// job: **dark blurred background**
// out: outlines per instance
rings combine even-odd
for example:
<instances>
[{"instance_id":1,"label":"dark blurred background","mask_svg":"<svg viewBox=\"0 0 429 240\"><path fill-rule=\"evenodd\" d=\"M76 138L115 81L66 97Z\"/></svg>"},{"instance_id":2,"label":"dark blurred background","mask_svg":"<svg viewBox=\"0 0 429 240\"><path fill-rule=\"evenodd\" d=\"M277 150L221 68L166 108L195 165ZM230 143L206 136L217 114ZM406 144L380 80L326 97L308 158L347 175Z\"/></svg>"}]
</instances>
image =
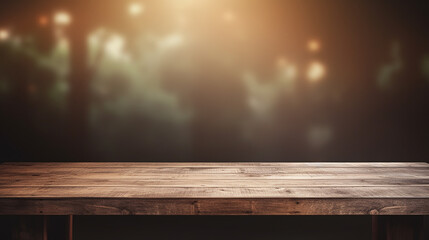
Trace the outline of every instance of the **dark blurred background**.
<instances>
[{"instance_id":1,"label":"dark blurred background","mask_svg":"<svg viewBox=\"0 0 429 240\"><path fill-rule=\"evenodd\" d=\"M305 161L429 161L429 3L424 1L379 0L375 1L311 0L145 0L138 1L92 0L16 0L0 2L0 161ZM229 227L228 221L238 221L238 229L250 226L275 227L281 220L299 231L299 224L311 220L315 226L326 221L334 225L343 224L342 218L266 218L207 218L200 221L190 217L187 222L214 224ZM350 219L356 239L366 239L361 234L368 234L369 217ZM125 222L138 232L140 223L159 221L163 218L141 217L138 221L114 218L119 227ZM88 239L97 227L90 228L76 224L77 239ZM185 227L186 221L165 217L166 223L186 237L185 228L174 228L178 224ZM101 219L95 223L87 216L80 221L103 228L109 221ZM334 239L328 227L324 229L327 239ZM102 239L117 239L108 233ZM301 236L312 236L304 231Z\"/></svg>"}]
</instances>

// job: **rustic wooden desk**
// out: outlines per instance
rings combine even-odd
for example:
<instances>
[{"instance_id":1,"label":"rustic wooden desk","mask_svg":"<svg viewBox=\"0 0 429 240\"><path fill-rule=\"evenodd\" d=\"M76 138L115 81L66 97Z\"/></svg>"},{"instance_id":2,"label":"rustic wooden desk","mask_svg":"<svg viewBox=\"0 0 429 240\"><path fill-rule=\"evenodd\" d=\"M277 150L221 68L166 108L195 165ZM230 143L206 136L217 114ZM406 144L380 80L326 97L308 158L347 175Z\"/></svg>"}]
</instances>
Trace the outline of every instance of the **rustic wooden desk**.
<instances>
[{"instance_id":1,"label":"rustic wooden desk","mask_svg":"<svg viewBox=\"0 0 429 240\"><path fill-rule=\"evenodd\" d=\"M0 165L0 215L68 215L68 238L72 237L72 215L371 215L375 216L388 215L401 215L404 217L373 217L373 239L422 239L422 215L429 215L429 164L425 163L118 163L114 163L4 163ZM42 231L43 239L49 239L46 216Z\"/></svg>"}]
</instances>

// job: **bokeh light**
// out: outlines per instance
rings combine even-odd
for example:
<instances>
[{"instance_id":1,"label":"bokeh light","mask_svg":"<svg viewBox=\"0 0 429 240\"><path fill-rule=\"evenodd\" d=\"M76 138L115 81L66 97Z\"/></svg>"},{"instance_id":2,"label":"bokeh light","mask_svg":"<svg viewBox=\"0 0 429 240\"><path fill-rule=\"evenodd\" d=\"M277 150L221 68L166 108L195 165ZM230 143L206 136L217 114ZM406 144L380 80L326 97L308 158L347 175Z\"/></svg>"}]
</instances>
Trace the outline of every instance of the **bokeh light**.
<instances>
[{"instance_id":1,"label":"bokeh light","mask_svg":"<svg viewBox=\"0 0 429 240\"><path fill-rule=\"evenodd\" d=\"M309 65L309 66L307 74L308 79L312 82L317 82L321 80L326 74L326 69L324 65L322 63L318 62L314 62Z\"/></svg>"},{"instance_id":2,"label":"bokeh light","mask_svg":"<svg viewBox=\"0 0 429 240\"><path fill-rule=\"evenodd\" d=\"M402 69L404 64L403 63L402 55L401 50L401 46L399 42L398 41L394 41L391 45L389 50L390 60L385 62L384 64L380 66L377 77L376 82L380 89L384 89L385 90L390 88L395 80Z\"/></svg>"},{"instance_id":3,"label":"bokeh light","mask_svg":"<svg viewBox=\"0 0 429 240\"><path fill-rule=\"evenodd\" d=\"M309 41L308 40L307 47L310 52L316 52L320 51L321 47L321 43L317 40L314 39Z\"/></svg>"},{"instance_id":4,"label":"bokeh light","mask_svg":"<svg viewBox=\"0 0 429 240\"><path fill-rule=\"evenodd\" d=\"M47 0L45 4L21 12L28 16L18 15L6 6L17 1L5 1L0 29L0 47L2 63L0 67L0 96L12 103L10 109L26 106L29 113L48 112L39 119L53 119L39 123L31 117L26 123L36 133L46 125L47 136L53 135L69 123L57 119L70 116L62 113L74 111L67 102L86 107L85 111L73 113L77 123L86 121L85 134L95 157L112 161L125 154L125 160L133 160L137 155L159 160L168 159L172 154L181 156L180 160L264 160L327 160L338 157L357 144L365 148L374 146L374 156L379 156L379 149L400 149L391 136L399 129L408 140L427 124L410 124L410 129L402 130L402 126L422 117L419 111L409 111L411 121L404 124L402 109L410 104L423 110L429 86L429 55L426 36L406 35L411 22L396 27L393 17L374 10L379 15L362 19L360 15L349 14L357 5L372 12L379 3L362 2L351 4L342 1L332 5L320 0L292 1L265 0L255 1L162 0L92 1L85 3L70 1L63 3ZM355 132L359 120L371 122L369 128L378 130L367 133ZM423 136L408 146L410 150L423 149ZM376 21L389 28L367 28ZM216 148L228 149L226 156L211 150ZM80 76L87 85L75 85ZM167 153L158 149L161 143L168 149ZM18 129L15 119L11 118L7 120ZM389 107L389 114L384 114L384 105ZM64 124L56 128L49 126L56 123ZM48 139L49 144L62 141ZM81 47L88 40L88 48ZM23 103L14 104L21 97ZM19 70L28 69L29 74ZM386 120L390 126L384 127Z\"/></svg>"},{"instance_id":5,"label":"bokeh light","mask_svg":"<svg viewBox=\"0 0 429 240\"><path fill-rule=\"evenodd\" d=\"M0 29L0 41L5 41L9 39L10 37L10 31L6 29Z\"/></svg>"},{"instance_id":6,"label":"bokeh light","mask_svg":"<svg viewBox=\"0 0 429 240\"><path fill-rule=\"evenodd\" d=\"M310 127L307 132L307 136L308 144L312 147L317 149L323 147L331 142L334 135L331 127L323 125L316 125Z\"/></svg>"},{"instance_id":7,"label":"bokeh light","mask_svg":"<svg viewBox=\"0 0 429 240\"><path fill-rule=\"evenodd\" d=\"M112 35L106 40L104 48L105 52L111 59L116 60L126 60L127 58L126 54L124 52L125 43L125 39L122 36L118 35Z\"/></svg>"},{"instance_id":8,"label":"bokeh light","mask_svg":"<svg viewBox=\"0 0 429 240\"><path fill-rule=\"evenodd\" d=\"M47 26L49 23L49 18L47 16L43 15L41 16L39 16L38 20L38 24L43 27Z\"/></svg>"},{"instance_id":9,"label":"bokeh light","mask_svg":"<svg viewBox=\"0 0 429 240\"><path fill-rule=\"evenodd\" d=\"M55 13L53 18L56 25L61 26L66 26L70 24L72 20L72 19L69 13L62 11L58 11L60 12Z\"/></svg>"},{"instance_id":10,"label":"bokeh light","mask_svg":"<svg viewBox=\"0 0 429 240\"><path fill-rule=\"evenodd\" d=\"M230 10L228 10L224 12L222 18L223 16L223 20L227 22L232 22L236 20L236 16L234 12Z\"/></svg>"},{"instance_id":11,"label":"bokeh light","mask_svg":"<svg viewBox=\"0 0 429 240\"><path fill-rule=\"evenodd\" d=\"M129 14L132 16L137 16L141 14L144 10L144 6L140 3L136 2L129 4L128 9Z\"/></svg>"}]
</instances>

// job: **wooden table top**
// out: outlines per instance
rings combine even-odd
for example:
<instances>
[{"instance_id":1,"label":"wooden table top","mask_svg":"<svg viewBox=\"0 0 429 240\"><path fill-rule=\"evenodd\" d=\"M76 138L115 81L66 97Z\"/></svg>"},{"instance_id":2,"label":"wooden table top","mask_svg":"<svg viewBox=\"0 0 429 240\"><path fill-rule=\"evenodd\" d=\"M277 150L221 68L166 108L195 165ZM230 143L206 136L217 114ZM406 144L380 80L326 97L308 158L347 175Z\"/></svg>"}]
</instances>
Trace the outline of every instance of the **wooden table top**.
<instances>
[{"instance_id":1,"label":"wooden table top","mask_svg":"<svg viewBox=\"0 0 429 240\"><path fill-rule=\"evenodd\" d=\"M152 163L112 163L4 163L0 165L0 215L125 215L130 214L145 215L333 215L429 215L429 164L425 163Z\"/></svg>"}]
</instances>

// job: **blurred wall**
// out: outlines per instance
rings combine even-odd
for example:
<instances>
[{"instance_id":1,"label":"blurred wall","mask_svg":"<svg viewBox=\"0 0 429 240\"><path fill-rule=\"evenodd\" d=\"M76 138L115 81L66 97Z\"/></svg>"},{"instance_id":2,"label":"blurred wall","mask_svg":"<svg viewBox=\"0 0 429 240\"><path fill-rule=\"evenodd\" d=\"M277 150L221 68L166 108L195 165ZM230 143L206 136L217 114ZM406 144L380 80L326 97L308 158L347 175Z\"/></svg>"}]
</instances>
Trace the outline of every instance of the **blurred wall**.
<instances>
[{"instance_id":1,"label":"blurred wall","mask_svg":"<svg viewBox=\"0 0 429 240\"><path fill-rule=\"evenodd\" d=\"M84 1L17 0L0 2L0 161L357 161L428 161L429 147L429 115L426 107L429 102L429 7L428 3L396 1L286 0L200 0ZM195 240L208 231L213 239L229 233L231 238L247 237L276 239L285 236L306 238L339 239L368 239L370 218L336 218L322 217L290 218L189 218L185 221L174 218L156 218L142 217L133 219L77 217L76 234L79 239L119 237L116 233L131 239L147 226L151 236L167 239L175 236ZM164 222L170 231L158 230L153 224ZM307 224L311 232L301 228Z\"/></svg>"}]
</instances>

